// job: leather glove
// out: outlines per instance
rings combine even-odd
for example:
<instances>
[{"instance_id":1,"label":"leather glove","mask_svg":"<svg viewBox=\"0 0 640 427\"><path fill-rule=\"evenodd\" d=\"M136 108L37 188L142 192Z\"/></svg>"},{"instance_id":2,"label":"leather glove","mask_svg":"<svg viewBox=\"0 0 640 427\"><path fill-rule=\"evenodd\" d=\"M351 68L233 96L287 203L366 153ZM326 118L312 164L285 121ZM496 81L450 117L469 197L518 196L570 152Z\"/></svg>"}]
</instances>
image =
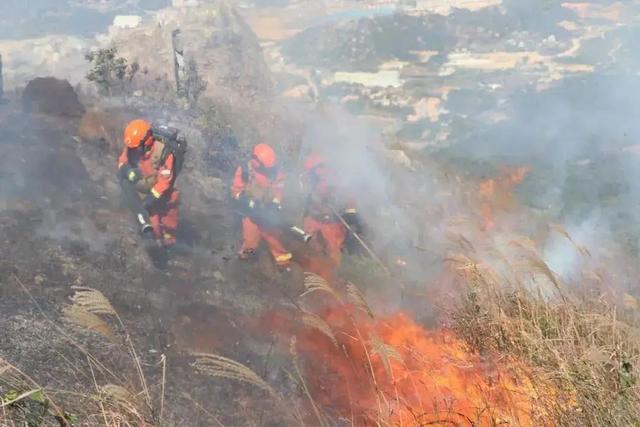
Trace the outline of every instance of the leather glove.
<instances>
[{"instance_id":1,"label":"leather glove","mask_svg":"<svg viewBox=\"0 0 640 427\"><path fill-rule=\"evenodd\" d=\"M246 193L243 192L238 195L236 199L242 208L253 209L256 207L256 202L252 199L250 199Z\"/></svg>"},{"instance_id":2,"label":"leather glove","mask_svg":"<svg viewBox=\"0 0 640 427\"><path fill-rule=\"evenodd\" d=\"M130 182L135 184L136 183L142 178L142 175L139 169L131 166L130 165L126 165L122 167L122 173L125 178Z\"/></svg>"},{"instance_id":3,"label":"leather glove","mask_svg":"<svg viewBox=\"0 0 640 427\"><path fill-rule=\"evenodd\" d=\"M135 184L136 183L142 179L142 175L138 168L132 168L128 171L127 175L127 179L131 182Z\"/></svg>"}]
</instances>

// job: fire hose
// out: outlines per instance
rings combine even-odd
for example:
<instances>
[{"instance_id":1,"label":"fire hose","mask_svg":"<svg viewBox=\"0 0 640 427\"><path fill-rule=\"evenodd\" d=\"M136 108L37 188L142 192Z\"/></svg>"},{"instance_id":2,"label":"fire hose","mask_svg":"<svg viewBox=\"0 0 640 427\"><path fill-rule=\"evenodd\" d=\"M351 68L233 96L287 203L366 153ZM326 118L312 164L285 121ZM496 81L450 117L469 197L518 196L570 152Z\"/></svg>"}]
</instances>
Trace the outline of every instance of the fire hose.
<instances>
[{"instance_id":1,"label":"fire hose","mask_svg":"<svg viewBox=\"0 0 640 427\"><path fill-rule=\"evenodd\" d=\"M283 219L280 211L274 206L270 206L260 203L253 207L249 207L243 200L236 200L234 203L234 211L239 215L248 217L259 226L264 228L281 230L288 233L302 242L307 243L311 240L312 236L304 231L302 228L287 222Z\"/></svg>"},{"instance_id":2,"label":"fire hose","mask_svg":"<svg viewBox=\"0 0 640 427\"><path fill-rule=\"evenodd\" d=\"M374 261L391 277L391 272L385 264L377 255L364 241L359 235L336 210L332 205L331 209L333 213L353 236L358 242L367 252Z\"/></svg>"}]
</instances>

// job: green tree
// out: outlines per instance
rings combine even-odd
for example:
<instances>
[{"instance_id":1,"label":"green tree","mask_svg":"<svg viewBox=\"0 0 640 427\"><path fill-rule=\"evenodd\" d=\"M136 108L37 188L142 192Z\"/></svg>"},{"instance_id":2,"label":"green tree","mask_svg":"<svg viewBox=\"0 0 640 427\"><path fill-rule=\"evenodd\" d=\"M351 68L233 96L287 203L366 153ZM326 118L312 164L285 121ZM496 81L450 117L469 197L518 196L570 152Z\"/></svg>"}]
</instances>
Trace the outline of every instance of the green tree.
<instances>
[{"instance_id":1,"label":"green tree","mask_svg":"<svg viewBox=\"0 0 640 427\"><path fill-rule=\"evenodd\" d=\"M84 58L92 64L92 70L86 75L86 79L96 84L102 93L111 96L116 93L124 91L126 82L131 82L140 68L139 64L135 62L128 64L127 59L118 56L117 48L113 47L90 52Z\"/></svg>"}]
</instances>

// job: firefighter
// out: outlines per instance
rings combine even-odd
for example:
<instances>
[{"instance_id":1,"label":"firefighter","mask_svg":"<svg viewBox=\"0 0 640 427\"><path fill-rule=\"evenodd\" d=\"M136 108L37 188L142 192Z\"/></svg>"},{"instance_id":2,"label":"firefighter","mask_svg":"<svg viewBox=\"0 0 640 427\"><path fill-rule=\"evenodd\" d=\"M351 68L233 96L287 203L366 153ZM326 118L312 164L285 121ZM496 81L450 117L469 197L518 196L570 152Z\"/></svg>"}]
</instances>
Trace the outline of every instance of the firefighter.
<instances>
[{"instance_id":1,"label":"firefighter","mask_svg":"<svg viewBox=\"0 0 640 427\"><path fill-rule=\"evenodd\" d=\"M305 231L312 236L311 242L319 250L326 252L336 266L340 266L343 247L348 234L347 228L337 214L341 215L342 219L356 232L360 232L360 220L355 206L351 204L338 208L334 199L336 190L331 180L335 178L335 172L326 163L324 158L317 154L312 154L304 161L304 178L303 183L309 188L309 194L307 198L305 211L304 226ZM321 235L324 247L318 238Z\"/></svg>"},{"instance_id":2,"label":"firefighter","mask_svg":"<svg viewBox=\"0 0 640 427\"><path fill-rule=\"evenodd\" d=\"M124 131L124 148L118 160L118 165L120 176L130 183L134 185L143 207L149 214L150 229L159 246L168 248L176 244L176 232L178 224L178 209L180 194L174 187L175 178L177 174L175 170L176 159L174 153L169 150L165 143L157 139L153 136L151 124L144 120L139 119L129 122Z\"/></svg>"},{"instance_id":3,"label":"firefighter","mask_svg":"<svg viewBox=\"0 0 640 427\"><path fill-rule=\"evenodd\" d=\"M245 260L254 255L261 241L265 240L276 263L282 270L288 270L293 255L281 243L281 230L259 220L260 211L280 212L284 183L284 175L278 166L275 152L268 144L259 144L254 147L251 159L244 165L239 166L235 172L231 188L231 196L241 207L243 240L239 254L240 259Z\"/></svg>"}]
</instances>

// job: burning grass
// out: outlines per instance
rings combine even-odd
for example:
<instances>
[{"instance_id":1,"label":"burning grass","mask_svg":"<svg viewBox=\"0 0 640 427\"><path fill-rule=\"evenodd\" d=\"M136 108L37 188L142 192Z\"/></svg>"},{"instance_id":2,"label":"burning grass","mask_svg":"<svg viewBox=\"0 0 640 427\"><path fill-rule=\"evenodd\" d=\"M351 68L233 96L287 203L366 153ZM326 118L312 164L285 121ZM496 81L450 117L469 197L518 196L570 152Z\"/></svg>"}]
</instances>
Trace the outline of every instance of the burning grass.
<instances>
[{"instance_id":1,"label":"burning grass","mask_svg":"<svg viewBox=\"0 0 640 427\"><path fill-rule=\"evenodd\" d=\"M495 178L489 178L484 180L479 184L478 191L480 206L480 210L483 220L483 229L487 231L491 230L496 226L495 217L495 211L508 211L513 209L516 204L516 200L514 196L513 190L522 183L530 171L530 167L525 166L503 171L501 175Z\"/></svg>"},{"instance_id":2,"label":"burning grass","mask_svg":"<svg viewBox=\"0 0 640 427\"><path fill-rule=\"evenodd\" d=\"M352 315L339 309L326 314L339 332L341 351L332 349L311 330L298 336L298 346L300 353L305 355L305 372L312 394L331 419L347 419L357 426L470 425L548 425L550 420L539 402L555 394L545 381L533 381L526 365L507 358L500 360L490 357L482 357L469 350L468 346L449 330L428 331L413 321L408 315L401 313L379 320L360 319L354 322L344 321Z\"/></svg>"},{"instance_id":3,"label":"burning grass","mask_svg":"<svg viewBox=\"0 0 640 427\"><path fill-rule=\"evenodd\" d=\"M428 330L403 311L380 316L373 311L360 289L352 282L329 282L317 275L308 273L296 308L260 319L260 325L280 338L282 371L288 374L288 381L275 381L273 373L264 372L220 355L198 353L191 366L195 371L218 380L232 380L252 386L262 402L269 401L269 415L285 425L413 426L569 426L636 425L640 417L636 367L640 353L639 330L635 321L638 301L628 295L623 299L626 309L620 309L598 294L575 293L538 255L534 240L515 238L506 243L508 250L493 248L488 255L461 235L456 237L458 252L446 258L468 290L452 313L453 329ZM81 398L94 413L89 417L93 425L163 425L165 368L163 355L161 385L148 384L137 353L123 323L110 301L94 288L75 287L70 304L63 308L63 320L73 327L94 332L128 352L133 366L127 380L100 371L107 370L91 354L86 354L94 390ZM11 416L43 399L49 405L60 395L20 374L15 396L0 396L0 405L8 407ZM0 384L16 376L17 370L0 359ZM69 417L62 406L47 415L65 426ZM585 258L590 253L574 242L564 228L551 227L568 239ZM250 405L260 408L257 397Z\"/></svg>"},{"instance_id":4,"label":"burning grass","mask_svg":"<svg viewBox=\"0 0 640 427\"><path fill-rule=\"evenodd\" d=\"M323 328L311 327L304 319L309 313L301 313L302 321L296 322L281 313L276 313L263 322L281 338L281 344L295 346L296 368L318 419L332 426L342 422L357 426L413 426L433 425L440 426L495 425L502 424L527 426L552 425L544 400L558 398L558 394L548 381L537 378L527 365L512 357L498 357L497 353L490 353L483 356L471 350L467 344L450 330L429 331L417 323L405 312L377 318L366 303L362 294L352 283L346 283L344 297L318 276L306 275L307 292L301 296L301 305L310 304L316 308L317 318L323 319Z\"/></svg>"},{"instance_id":5,"label":"burning grass","mask_svg":"<svg viewBox=\"0 0 640 427\"><path fill-rule=\"evenodd\" d=\"M638 379L637 367L640 362L640 333L633 306L627 304L628 310L621 309L602 294L585 288L588 282L571 284L562 283L543 261L529 248L525 248L527 260L537 259L535 270L540 273L541 278L553 283L555 293L551 295L544 291L543 283L529 282L533 263L511 264L526 266L524 270L487 274L487 263L467 263L464 270L456 269L470 287L460 305L453 313L455 331L473 348L480 352L496 352L517 357L535 367L540 376L551 383L565 399L549 399L542 402L557 425L567 426L638 425L640 418L640 394L637 387Z\"/></svg>"}]
</instances>

